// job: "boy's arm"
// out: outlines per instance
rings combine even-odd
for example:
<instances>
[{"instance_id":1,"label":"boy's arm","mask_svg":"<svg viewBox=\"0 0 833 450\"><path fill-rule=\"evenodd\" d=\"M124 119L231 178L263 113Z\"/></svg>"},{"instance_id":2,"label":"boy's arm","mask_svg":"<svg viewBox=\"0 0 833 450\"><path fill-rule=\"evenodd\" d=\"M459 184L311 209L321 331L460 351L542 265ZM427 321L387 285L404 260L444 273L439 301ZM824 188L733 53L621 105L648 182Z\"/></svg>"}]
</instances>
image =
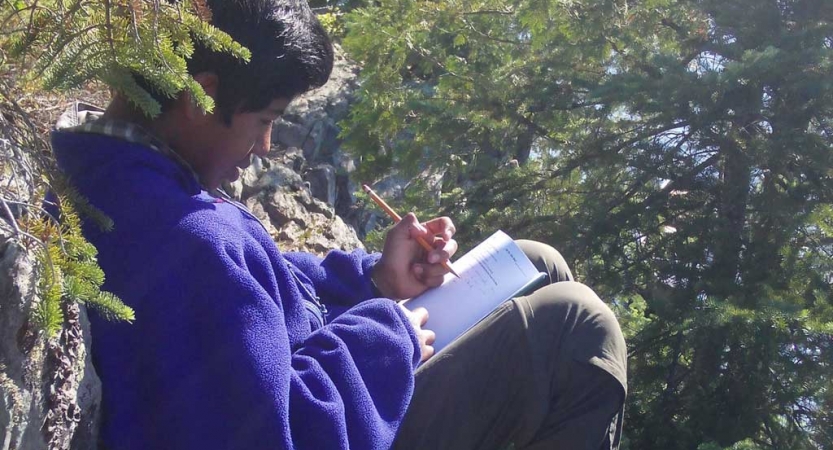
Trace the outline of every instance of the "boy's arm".
<instances>
[{"instance_id":1,"label":"boy's arm","mask_svg":"<svg viewBox=\"0 0 833 450\"><path fill-rule=\"evenodd\" d=\"M379 253L369 254L362 250L356 250L349 252L338 250L332 250L323 258L307 253L297 252L282 253L284 257L301 272L301 281L310 285L324 303L352 306L368 299L382 297L375 287L371 279L371 275L374 267L381 257Z\"/></svg>"},{"instance_id":2,"label":"boy's arm","mask_svg":"<svg viewBox=\"0 0 833 450\"><path fill-rule=\"evenodd\" d=\"M140 433L134 436L114 436L113 441L134 439L151 445L145 448L313 448L389 448L405 412L413 389L413 371L419 360L418 340L403 311L393 301L371 300L357 305L302 340L307 319L306 314L290 311L294 304L282 298L288 292L281 286L288 274L272 271L274 267L231 242L224 242L220 250L203 251L204 245L169 246L170 254L182 256L171 264L165 280L136 307L137 323L121 327L119 332L142 337L127 353L104 349L119 339L97 341L109 358L110 382L116 372L138 373L146 360L152 370L141 375L144 385L125 388L141 393L142 417L122 416L126 421L123 428Z\"/></svg>"},{"instance_id":3,"label":"boy's arm","mask_svg":"<svg viewBox=\"0 0 833 450\"><path fill-rule=\"evenodd\" d=\"M323 260L307 254L299 253L286 254L287 258L303 273L325 303L348 305L373 297L385 297L399 300L413 297L432 287L440 286L448 269L444 264L457 251L457 244L452 238L455 231L453 223L446 217L436 218L420 224L414 215L410 213L387 232L383 253L369 255L360 250L351 253L332 251ZM427 253L417 241L418 236L433 244L433 250ZM371 273L377 284L371 281Z\"/></svg>"}]
</instances>

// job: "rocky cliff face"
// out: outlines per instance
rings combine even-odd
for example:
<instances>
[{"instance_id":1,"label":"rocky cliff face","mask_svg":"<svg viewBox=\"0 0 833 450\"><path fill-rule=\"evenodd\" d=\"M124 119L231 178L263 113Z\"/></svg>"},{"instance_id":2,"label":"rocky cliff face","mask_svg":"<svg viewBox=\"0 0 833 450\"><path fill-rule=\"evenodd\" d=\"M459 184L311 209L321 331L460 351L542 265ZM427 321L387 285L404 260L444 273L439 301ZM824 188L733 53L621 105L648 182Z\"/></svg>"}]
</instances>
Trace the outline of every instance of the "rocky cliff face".
<instances>
[{"instance_id":1,"label":"rocky cliff face","mask_svg":"<svg viewBox=\"0 0 833 450\"><path fill-rule=\"evenodd\" d=\"M36 332L29 319L38 300L34 257L13 225L23 210L0 210L0 407L0 450L27 449L93 449L95 445L98 427L101 386L89 358L89 328L84 307L67 303L64 308L65 324L58 335L48 340ZM336 248L347 250L362 247L354 226L364 227L373 216L356 210L348 175L353 169L353 161L340 150L337 122L347 114L350 98L356 86L357 69L338 53L334 73L326 86L295 101L288 112L273 128L273 148L267 158L257 158L238 181L226 187L231 195L246 205L263 223L283 251L301 250L321 254ZM0 181L4 187L14 175L9 167L0 166ZM15 158L19 149L12 149L5 143L0 148L6 152L0 162ZM30 186L25 186L13 194L18 199Z\"/></svg>"},{"instance_id":2,"label":"rocky cliff face","mask_svg":"<svg viewBox=\"0 0 833 450\"><path fill-rule=\"evenodd\" d=\"M0 449L41 449L94 448L97 432L101 385L89 359L88 323L85 310L78 305L67 302L61 307L65 323L55 336L45 336L32 322L33 313L38 303L38 271L44 269L37 266L34 254L38 244L18 225L18 219L30 209L32 186L32 176L26 169L31 166L24 155L9 142L0 140L0 161L6 162L0 171L4 187L0 226L0 407Z\"/></svg>"},{"instance_id":3,"label":"rocky cliff face","mask_svg":"<svg viewBox=\"0 0 833 450\"><path fill-rule=\"evenodd\" d=\"M326 85L292 102L285 115L274 124L272 138L273 146L266 158L255 159L239 180L226 187L227 192L244 204L263 222L282 250L298 250L321 254L336 248L347 250L364 247L358 237L365 235L375 215L356 208L353 193L356 189L349 179L349 175L354 169L354 161L341 150L337 122L347 115L350 101L357 84L358 68L337 51L333 74Z\"/></svg>"}]
</instances>

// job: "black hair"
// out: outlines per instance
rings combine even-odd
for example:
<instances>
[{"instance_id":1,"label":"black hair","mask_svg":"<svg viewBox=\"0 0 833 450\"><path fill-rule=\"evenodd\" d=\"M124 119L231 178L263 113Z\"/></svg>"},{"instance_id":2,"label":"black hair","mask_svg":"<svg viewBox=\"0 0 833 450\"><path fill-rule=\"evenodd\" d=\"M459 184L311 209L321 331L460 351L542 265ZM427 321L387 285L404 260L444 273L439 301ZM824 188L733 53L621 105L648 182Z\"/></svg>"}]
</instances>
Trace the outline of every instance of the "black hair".
<instances>
[{"instance_id":1,"label":"black hair","mask_svg":"<svg viewBox=\"0 0 833 450\"><path fill-rule=\"evenodd\" d=\"M247 63L227 54L213 51L197 41L193 55L188 61L188 72L193 75L202 72L212 72L218 76L219 83L215 98L215 109L228 125L234 112L262 110L277 98L291 99L311 89L322 86L328 79L332 70L334 57L332 44L326 32L305 0L207 0L207 4L211 10L211 24L230 35L233 39L250 50L252 59ZM149 90L165 111L174 101ZM136 79L144 87L149 86L144 80Z\"/></svg>"}]
</instances>

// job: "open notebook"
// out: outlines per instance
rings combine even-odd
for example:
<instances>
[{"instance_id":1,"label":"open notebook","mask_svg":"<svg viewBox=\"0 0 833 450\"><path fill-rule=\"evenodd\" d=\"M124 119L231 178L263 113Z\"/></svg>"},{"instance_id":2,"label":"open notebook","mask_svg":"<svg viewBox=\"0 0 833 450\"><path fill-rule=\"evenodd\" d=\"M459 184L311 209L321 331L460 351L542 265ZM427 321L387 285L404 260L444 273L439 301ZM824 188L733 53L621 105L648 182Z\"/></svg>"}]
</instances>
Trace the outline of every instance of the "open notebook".
<instances>
[{"instance_id":1,"label":"open notebook","mask_svg":"<svg viewBox=\"0 0 833 450\"><path fill-rule=\"evenodd\" d=\"M451 274L447 274L443 284L405 302L404 306L412 310L418 307L425 307L429 313L429 318L425 328L436 332L436 339L433 346L437 354L449 344L486 316L504 301L533 290L544 283L547 275L538 271L532 263L510 237L502 231L498 231L452 264L460 276L459 280Z\"/></svg>"}]
</instances>

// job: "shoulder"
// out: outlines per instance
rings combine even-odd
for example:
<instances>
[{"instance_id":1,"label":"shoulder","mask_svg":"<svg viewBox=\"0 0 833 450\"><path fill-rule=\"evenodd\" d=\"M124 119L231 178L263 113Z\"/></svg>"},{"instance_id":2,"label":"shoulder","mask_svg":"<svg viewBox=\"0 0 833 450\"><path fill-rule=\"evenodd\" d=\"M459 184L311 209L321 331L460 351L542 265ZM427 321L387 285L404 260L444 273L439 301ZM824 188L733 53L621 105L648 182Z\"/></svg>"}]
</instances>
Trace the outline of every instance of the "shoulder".
<instances>
[{"instance_id":1,"label":"shoulder","mask_svg":"<svg viewBox=\"0 0 833 450\"><path fill-rule=\"evenodd\" d=\"M252 219L248 218L233 205L200 192L188 192L174 180L156 175L153 171L144 175L135 170L124 178L136 177L132 180L122 179L124 188L113 192L106 201L96 203L103 206L102 211L113 219L114 227L112 231L101 233L89 230L98 238L94 240L123 251L129 248L141 255L144 261L162 258L189 259L191 265L203 265L203 259L230 258L240 261L244 259L267 260L269 256L254 234L258 230L249 223Z\"/></svg>"}]
</instances>

